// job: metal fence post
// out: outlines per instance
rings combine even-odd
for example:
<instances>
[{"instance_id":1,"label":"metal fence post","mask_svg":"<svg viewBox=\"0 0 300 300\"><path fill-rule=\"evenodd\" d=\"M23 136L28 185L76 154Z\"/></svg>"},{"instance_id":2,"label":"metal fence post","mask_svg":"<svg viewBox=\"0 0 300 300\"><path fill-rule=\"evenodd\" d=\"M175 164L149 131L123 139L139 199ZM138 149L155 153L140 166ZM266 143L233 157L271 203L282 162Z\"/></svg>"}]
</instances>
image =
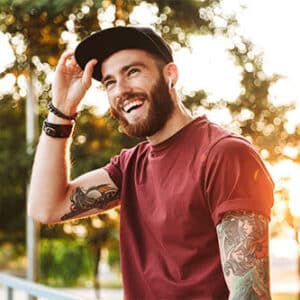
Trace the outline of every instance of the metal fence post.
<instances>
[{"instance_id":1,"label":"metal fence post","mask_svg":"<svg viewBox=\"0 0 300 300\"><path fill-rule=\"evenodd\" d=\"M7 287L6 290L6 300L13 300L13 289L11 287Z\"/></svg>"},{"instance_id":2,"label":"metal fence post","mask_svg":"<svg viewBox=\"0 0 300 300\"><path fill-rule=\"evenodd\" d=\"M37 105L35 97L34 78L31 67L31 59L29 59L28 75L27 80L28 88L27 88L26 111L26 130L27 154L33 154L34 150L35 143L37 139ZM26 221L26 238L27 260L28 261L27 268L27 279L35 282L38 280L39 260L39 225L27 216ZM28 296L28 300L32 300L36 298ZM29 183L27 189L27 203L28 201L28 193Z\"/></svg>"}]
</instances>

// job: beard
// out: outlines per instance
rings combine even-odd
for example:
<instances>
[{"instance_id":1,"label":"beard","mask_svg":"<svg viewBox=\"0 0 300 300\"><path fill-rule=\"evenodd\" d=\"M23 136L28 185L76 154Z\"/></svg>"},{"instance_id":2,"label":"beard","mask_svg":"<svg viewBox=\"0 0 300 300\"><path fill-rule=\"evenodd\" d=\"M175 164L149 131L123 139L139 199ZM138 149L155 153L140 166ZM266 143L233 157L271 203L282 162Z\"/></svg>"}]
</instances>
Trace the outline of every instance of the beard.
<instances>
[{"instance_id":1,"label":"beard","mask_svg":"<svg viewBox=\"0 0 300 300\"><path fill-rule=\"evenodd\" d=\"M130 93L125 97L128 99L136 97L141 97L149 102L149 109L146 118L131 125L123 115L123 111L120 109L111 108L111 115L118 120L120 125L123 132L129 136L141 138L148 137L153 135L163 128L174 110L174 104L171 97L168 86L163 77L161 73L158 79L150 91L150 98L144 93Z\"/></svg>"}]
</instances>

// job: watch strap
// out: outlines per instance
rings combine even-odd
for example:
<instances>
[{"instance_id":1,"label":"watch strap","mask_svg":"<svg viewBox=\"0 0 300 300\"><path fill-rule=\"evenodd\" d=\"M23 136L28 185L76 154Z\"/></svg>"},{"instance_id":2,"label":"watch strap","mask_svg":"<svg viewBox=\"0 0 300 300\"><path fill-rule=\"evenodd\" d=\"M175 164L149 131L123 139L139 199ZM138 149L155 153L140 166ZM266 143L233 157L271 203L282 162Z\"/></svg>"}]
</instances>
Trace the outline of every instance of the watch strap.
<instances>
[{"instance_id":1,"label":"watch strap","mask_svg":"<svg viewBox=\"0 0 300 300\"><path fill-rule=\"evenodd\" d=\"M43 130L46 134L46 135L57 138L66 138L71 137L74 126L74 124L54 124L44 120L43 125Z\"/></svg>"}]
</instances>

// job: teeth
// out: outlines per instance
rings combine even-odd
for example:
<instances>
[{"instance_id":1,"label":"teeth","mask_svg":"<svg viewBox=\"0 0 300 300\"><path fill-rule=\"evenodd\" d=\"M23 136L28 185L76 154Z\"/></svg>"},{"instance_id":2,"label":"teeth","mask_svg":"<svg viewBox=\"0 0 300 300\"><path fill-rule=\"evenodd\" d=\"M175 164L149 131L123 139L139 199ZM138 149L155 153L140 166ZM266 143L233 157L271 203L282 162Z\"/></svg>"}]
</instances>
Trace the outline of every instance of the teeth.
<instances>
[{"instance_id":1,"label":"teeth","mask_svg":"<svg viewBox=\"0 0 300 300\"><path fill-rule=\"evenodd\" d=\"M128 112L133 108L139 106L143 103L143 101L137 100L127 103L123 106L123 110L127 113Z\"/></svg>"}]
</instances>

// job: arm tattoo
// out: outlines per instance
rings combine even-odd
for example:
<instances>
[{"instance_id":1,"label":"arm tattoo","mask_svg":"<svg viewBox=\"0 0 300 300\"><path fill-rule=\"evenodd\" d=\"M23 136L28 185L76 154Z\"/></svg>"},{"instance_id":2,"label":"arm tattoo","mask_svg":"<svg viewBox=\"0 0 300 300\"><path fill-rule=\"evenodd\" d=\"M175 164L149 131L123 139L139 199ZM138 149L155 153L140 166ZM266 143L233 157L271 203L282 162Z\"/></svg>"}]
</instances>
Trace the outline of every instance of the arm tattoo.
<instances>
[{"instance_id":1,"label":"arm tattoo","mask_svg":"<svg viewBox=\"0 0 300 300\"><path fill-rule=\"evenodd\" d=\"M217 227L217 231L222 258L223 271L227 282L230 282L230 299L234 300L243 299L257 299L271 300L269 281L268 222L267 218L261 215L250 212L240 211L226 213Z\"/></svg>"},{"instance_id":2,"label":"arm tattoo","mask_svg":"<svg viewBox=\"0 0 300 300\"><path fill-rule=\"evenodd\" d=\"M107 209L112 207L113 202L119 200L120 196L119 190L114 188L107 184L97 185L86 190L80 187L76 188L71 196L71 201L70 212L65 214L61 218L61 220L66 220L92 209Z\"/></svg>"}]
</instances>

